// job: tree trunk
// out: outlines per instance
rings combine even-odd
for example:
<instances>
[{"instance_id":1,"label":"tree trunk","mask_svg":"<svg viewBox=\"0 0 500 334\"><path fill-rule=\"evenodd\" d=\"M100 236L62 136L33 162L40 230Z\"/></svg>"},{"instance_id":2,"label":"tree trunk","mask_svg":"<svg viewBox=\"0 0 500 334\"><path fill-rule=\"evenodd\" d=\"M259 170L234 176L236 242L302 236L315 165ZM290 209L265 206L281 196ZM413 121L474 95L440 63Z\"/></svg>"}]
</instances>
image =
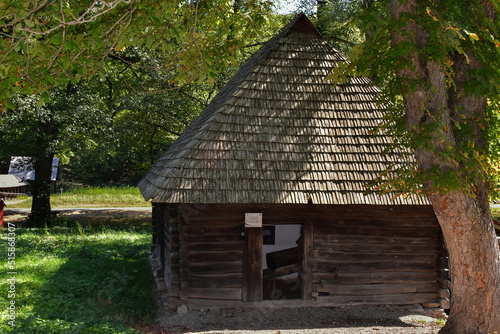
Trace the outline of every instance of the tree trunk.
<instances>
[{"instance_id":1,"label":"tree trunk","mask_svg":"<svg viewBox=\"0 0 500 334\"><path fill-rule=\"evenodd\" d=\"M4 155L0 153L0 174L8 174L9 169L10 165L11 156L7 155Z\"/></svg>"},{"instance_id":2,"label":"tree trunk","mask_svg":"<svg viewBox=\"0 0 500 334\"><path fill-rule=\"evenodd\" d=\"M500 332L500 251L497 241L488 201L488 187L486 175L479 172L474 176L471 194L464 190L444 190L437 185L438 179L429 179L424 186L432 204L442 230L448 252L452 279L452 294L450 316L440 333L491 333ZM447 69L439 62L416 50L424 50L427 46L428 32L415 20L407 20L405 27L400 31L391 31L392 45L396 48L401 43L410 43L418 49L407 49L405 57L408 66L397 71L397 76L408 89L403 95L407 125L411 134L418 136L435 127L435 131L425 137L426 147L417 148L414 153L419 169L424 172L432 171L444 178L449 175L462 176L467 180L471 179L464 166L445 157L452 149L458 155L460 144L467 140L474 142L478 148L484 148L486 144L482 131L475 121L472 136L464 138L454 130L453 121L459 119L457 113L468 120L484 120L486 116L486 96L476 96L465 92L466 83L475 79L470 70L479 69L480 65L471 50L467 50L468 62L462 54L455 54L453 69L455 87L448 89L446 74ZM405 14L418 15L418 1L414 0L405 1L391 0L391 16L398 20L405 20ZM438 17L440 13L431 13Z\"/></svg>"},{"instance_id":3,"label":"tree trunk","mask_svg":"<svg viewBox=\"0 0 500 334\"><path fill-rule=\"evenodd\" d=\"M29 217L29 225L33 227L43 227L46 225L50 225L52 217L51 212L50 198L51 192L51 179L53 155L36 159L34 163L35 178L32 184L32 206L31 213Z\"/></svg>"},{"instance_id":4,"label":"tree trunk","mask_svg":"<svg viewBox=\"0 0 500 334\"><path fill-rule=\"evenodd\" d=\"M478 203L478 198L473 198L460 192L453 192L445 195L435 194L430 196L434 210L441 226L449 256L449 261L451 274L452 290L450 316L445 326L440 332L457 334L466 333L494 333L500 329L500 252L487 200L486 203Z\"/></svg>"}]
</instances>

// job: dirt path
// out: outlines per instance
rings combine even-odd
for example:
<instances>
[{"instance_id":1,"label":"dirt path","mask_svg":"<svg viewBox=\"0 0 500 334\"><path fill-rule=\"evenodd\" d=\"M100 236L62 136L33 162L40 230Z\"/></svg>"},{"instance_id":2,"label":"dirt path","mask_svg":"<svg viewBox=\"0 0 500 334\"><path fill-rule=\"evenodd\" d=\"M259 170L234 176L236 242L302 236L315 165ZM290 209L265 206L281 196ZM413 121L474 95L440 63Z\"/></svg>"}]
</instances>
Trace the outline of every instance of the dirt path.
<instances>
[{"instance_id":1,"label":"dirt path","mask_svg":"<svg viewBox=\"0 0 500 334\"><path fill-rule=\"evenodd\" d=\"M73 208L71 209L55 209L52 211L57 212L57 217L65 217L68 219L76 221L83 225L108 225L119 224L124 225L151 224L151 208ZM4 223L16 223L22 225L26 220L29 214L29 210L20 210L15 209L11 210L5 210L4 217Z\"/></svg>"}]
</instances>

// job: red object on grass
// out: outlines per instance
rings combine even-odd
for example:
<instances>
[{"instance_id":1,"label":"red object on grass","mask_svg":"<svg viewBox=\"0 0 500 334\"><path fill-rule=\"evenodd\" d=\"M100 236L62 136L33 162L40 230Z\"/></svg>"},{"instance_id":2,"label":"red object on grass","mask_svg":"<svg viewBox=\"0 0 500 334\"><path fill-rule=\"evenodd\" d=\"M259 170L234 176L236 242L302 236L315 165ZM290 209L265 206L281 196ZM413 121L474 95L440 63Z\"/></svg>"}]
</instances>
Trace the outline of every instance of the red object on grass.
<instances>
[{"instance_id":1,"label":"red object on grass","mask_svg":"<svg viewBox=\"0 0 500 334\"><path fill-rule=\"evenodd\" d=\"M3 221L4 207L7 205L5 204L3 199L0 199L0 228L3 227Z\"/></svg>"}]
</instances>

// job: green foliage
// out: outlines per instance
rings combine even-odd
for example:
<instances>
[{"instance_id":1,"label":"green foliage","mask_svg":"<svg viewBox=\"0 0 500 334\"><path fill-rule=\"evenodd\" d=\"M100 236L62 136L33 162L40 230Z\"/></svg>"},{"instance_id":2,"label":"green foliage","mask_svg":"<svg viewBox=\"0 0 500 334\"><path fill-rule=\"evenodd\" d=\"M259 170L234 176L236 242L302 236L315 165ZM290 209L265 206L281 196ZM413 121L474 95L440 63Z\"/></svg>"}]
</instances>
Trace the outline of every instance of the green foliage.
<instances>
[{"instance_id":1,"label":"green foliage","mask_svg":"<svg viewBox=\"0 0 500 334\"><path fill-rule=\"evenodd\" d=\"M137 333L129 325L147 320L152 311L150 271L147 261L147 251L150 240L150 228L134 227L112 229L108 227L96 228L64 225L49 229L16 229L16 236L16 327L12 328L4 321L0 326L0 332L8 333ZM10 301L5 293L0 298L1 318L7 315L7 306ZM1 291L8 291L7 280L1 280L0 287ZM0 236L2 244L6 244L7 233L3 231ZM6 262L1 262L0 267L4 273L8 271Z\"/></svg>"},{"instance_id":2,"label":"green foliage","mask_svg":"<svg viewBox=\"0 0 500 334\"><path fill-rule=\"evenodd\" d=\"M391 15L391 1L370 1L370 7L360 12L359 20L368 37L367 41L353 48L350 54L352 63L343 65L330 77L336 82L345 81L354 76L367 76L382 90L378 101L388 109L388 114L378 130L390 134L395 143L386 153L399 155L401 163L393 166L382 175L370 189L400 193L424 191L422 185L431 185L436 192L447 192L453 190L462 190L474 195L482 179L492 185L498 184L498 169L500 165L498 102L500 94L500 48L498 23L486 18L484 4L479 1L424 1L419 3L414 12L404 12L396 18ZM423 94L434 95L436 101L445 94L448 103L436 107L432 102L421 102L420 110L423 115L417 123L409 124L408 106ZM469 98L484 97L490 102L487 109L479 107L473 112L469 110L466 102ZM431 74L426 66L434 66L434 71L444 73L444 81L432 82L422 77ZM420 156L435 157L432 166L421 166L416 164L413 153ZM421 28L424 33L415 40L413 35L415 25ZM402 145L410 150L398 150ZM495 187L491 187L491 195L495 194ZM498 10L492 6L489 10Z\"/></svg>"},{"instance_id":3,"label":"green foliage","mask_svg":"<svg viewBox=\"0 0 500 334\"><path fill-rule=\"evenodd\" d=\"M149 49L160 50L165 55L161 65L167 68L179 68L175 81L183 84L196 80L211 79L210 70L215 62L232 62L246 39L254 35L265 21L265 17L270 8L270 1L243 1L241 7L235 12L231 1L181 1L117 0L110 2L95 2L65 1L47 4L33 0L21 2L11 0L0 3L0 98L5 103L18 91L33 95L45 91L49 88L67 84L67 80L93 76L103 65L108 55L131 46L144 46ZM174 51L172 45L178 46Z\"/></svg>"},{"instance_id":4,"label":"green foliage","mask_svg":"<svg viewBox=\"0 0 500 334\"><path fill-rule=\"evenodd\" d=\"M95 86L100 88L93 91L106 101L112 120L107 131L85 137L89 145L80 145L72 149L74 156L64 170L65 180L92 185L136 184L141 177L168 147L201 112L242 63L247 55L251 53L281 27L280 18L272 15L265 24L266 32L263 36L247 38L244 42L247 46L229 62L223 53L214 59L209 73L210 81L201 73L200 79L181 85L175 80L183 69L179 67L164 67L165 55L161 49L149 49L143 46L130 46L115 52L105 63L105 67L99 71L99 77L94 79ZM169 46L169 52L182 52L182 44L174 42Z\"/></svg>"},{"instance_id":5,"label":"green foliage","mask_svg":"<svg viewBox=\"0 0 500 334\"><path fill-rule=\"evenodd\" d=\"M71 155L70 148L75 143L85 143L87 134L99 131L99 127L109 123L109 118L105 111L105 106L102 99L92 91L89 86L69 84L65 87L53 88L46 92L47 103L39 105L40 95L24 95L16 94L10 101L12 108L2 113L3 125L0 129L0 138L4 144L3 151L15 155L23 155L41 159L53 155L57 155L65 161Z\"/></svg>"},{"instance_id":6,"label":"green foliage","mask_svg":"<svg viewBox=\"0 0 500 334\"><path fill-rule=\"evenodd\" d=\"M335 1L328 2L318 8L317 20L316 25L320 31L329 42L344 55L348 54L353 46L360 44L364 41L364 35L360 27L360 22L356 19L362 7L362 1L356 0L337 0Z\"/></svg>"}]
</instances>

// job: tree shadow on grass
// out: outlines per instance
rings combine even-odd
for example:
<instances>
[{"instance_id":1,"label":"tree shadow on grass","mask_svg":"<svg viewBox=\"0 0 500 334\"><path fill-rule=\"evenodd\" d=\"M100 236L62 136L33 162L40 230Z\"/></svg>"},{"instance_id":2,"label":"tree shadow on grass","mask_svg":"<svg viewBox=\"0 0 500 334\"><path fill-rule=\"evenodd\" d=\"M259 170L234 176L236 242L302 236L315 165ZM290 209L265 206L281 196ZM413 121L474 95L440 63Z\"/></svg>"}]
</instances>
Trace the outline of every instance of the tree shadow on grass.
<instances>
[{"instance_id":1,"label":"tree shadow on grass","mask_svg":"<svg viewBox=\"0 0 500 334\"><path fill-rule=\"evenodd\" d=\"M149 321L152 312L151 291L151 277L147 256L148 246L137 240L137 236L133 234L110 233L110 231L94 231L92 237L84 235L90 230L75 231L67 238L54 238L54 256L66 260L44 283L31 293L26 303L32 306L32 311L23 314L16 320L17 324L12 333L136 333L129 327L138 322L143 323ZM44 243L45 247L50 247L50 243ZM45 256L51 256L47 251ZM19 284L19 289L24 288Z\"/></svg>"}]
</instances>

